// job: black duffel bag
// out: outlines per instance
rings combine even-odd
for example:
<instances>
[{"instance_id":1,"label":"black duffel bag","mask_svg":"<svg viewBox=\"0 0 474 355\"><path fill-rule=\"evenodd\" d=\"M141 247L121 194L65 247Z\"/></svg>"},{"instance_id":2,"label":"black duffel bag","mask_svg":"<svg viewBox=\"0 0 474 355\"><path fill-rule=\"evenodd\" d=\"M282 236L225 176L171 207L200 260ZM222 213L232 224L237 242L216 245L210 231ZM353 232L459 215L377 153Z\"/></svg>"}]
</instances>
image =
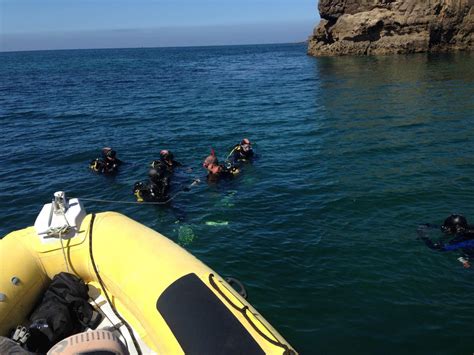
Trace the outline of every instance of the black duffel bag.
<instances>
[{"instance_id":1,"label":"black duffel bag","mask_svg":"<svg viewBox=\"0 0 474 355\"><path fill-rule=\"evenodd\" d=\"M81 279L72 274L63 272L54 276L53 280L43 296L41 301L30 316L29 337L26 344L26 348L30 351L41 353L45 353L56 343L69 336L83 331L87 328L95 329L101 320L101 317L88 302L88 287Z\"/></svg>"}]
</instances>

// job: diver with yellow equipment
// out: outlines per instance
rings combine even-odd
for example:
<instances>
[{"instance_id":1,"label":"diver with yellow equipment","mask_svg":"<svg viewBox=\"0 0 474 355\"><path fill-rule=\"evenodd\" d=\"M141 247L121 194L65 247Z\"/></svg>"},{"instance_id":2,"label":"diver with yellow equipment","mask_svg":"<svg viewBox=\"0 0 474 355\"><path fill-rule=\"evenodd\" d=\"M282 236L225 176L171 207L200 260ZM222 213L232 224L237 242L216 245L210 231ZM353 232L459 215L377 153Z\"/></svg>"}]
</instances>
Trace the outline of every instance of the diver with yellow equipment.
<instances>
[{"instance_id":1,"label":"diver with yellow equipment","mask_svg":"<svg viewBox=\"0 0 474 355\"><path fill-rule=\"evenodd\" d=\"M92 170L98 173L111 175L117 173L119 167L122 163L122 161L116 157L116 151L109 147L104 147L102 150L102 156L100 159L99 157L94 160L90 162L89 167Z\"/></svg>"},{"instance_id":2,"label":"diver with yellow equipment","mask_svg":"<svg viewBox=\"0 0 474 355\"><path fill-rule=\"evenodd\" d=\"M245 138L240 142L240 143L235 145L226 158L234 164L236 164L242 162L247 162L252 161L252 160L254 156L254 152L252 146L252 144L249 139Z\"/></svg>"},{"instance_id":3,"label":"diver with yellow equipment","mask_svg":"<svg viewBox=\"0 0 474 355\"><path fill-rule=\"evenodd\" d=\"M133 188L133 192L138 202L143 202L166 201L169 197L170 186L171 184L170 178L170 174L167 170L166 166L162 163L153 164L148 173L149 177L148 182L136 182Z\"/></svg>"},{"instance_id":4,"label":"diver with yellow equipment","mask_svg":"<svg viewBox=\"0 0 474 355\"><path fill-rule=\"evenodd\" d=\"M153 160L150 164L150 168L148 173L149 179L147 182L135 182L133 190L134 194L136 197L138 202L160 202L165 203L171 200L170 194L171 188L171 182L176 168L183 167L181 163L175 160L172 152L168 150L161 150L159 160ZM184 186L178 191L188 191L189 187ZM195 183L195 180L191 186Z\"/></svg>"}]
</instances>

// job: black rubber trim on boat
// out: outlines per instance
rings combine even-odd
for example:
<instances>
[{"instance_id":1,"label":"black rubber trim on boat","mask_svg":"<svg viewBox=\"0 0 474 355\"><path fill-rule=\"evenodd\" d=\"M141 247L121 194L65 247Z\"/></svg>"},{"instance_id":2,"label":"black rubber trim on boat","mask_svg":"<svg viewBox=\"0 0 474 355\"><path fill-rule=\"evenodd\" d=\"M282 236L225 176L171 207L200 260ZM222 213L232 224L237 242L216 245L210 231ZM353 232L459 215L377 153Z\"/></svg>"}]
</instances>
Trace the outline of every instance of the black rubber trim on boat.
<instances>
[{"instance_id":1,"label":"black rubber trim on boat","mask_svg":"<svg viewBox=\"0 0 474 355\"><path fill-rule=\"evenodd\" d=\"M179 278L169 285L159 296L156 302L156 309L165 322L186 355L218 354L235 355L265 355L264 351L245 326L239 320L232 311L211 288L199 277L194 273L189 273Z\"/></svg>"},{"instance_id":2,"label":"black rubber trim on boat","mask_svg":"<svg viewBox=\"0 0 474 355\"><path fill-rule=\"evenodd\" d=\"M244 317L250 324L256 332L269 342L274 345L280 347L284 349L283 355L292 355L296 353L285 344L274 340L270 338L257 327L250 318L247 314L247 310L249 310L248 305L241 308L233 303L223 292L218 286L214 279L215 276L211 273L209 276L209 281L211 285L230 305L241 313ZM261 323L270 334L272 332L262 323Z\"/></svg>"},{"instance_id":3,"label":"black rubber trim on boat","mask_svg":"<svg viewBox=\"0 0 474 355\"><path fill-rule=\"evenodd\" d=\"M93 253L93 245L92 241L93 231L93 226L96 215L92 213L89 229L89 252L92 265L100 285L109 304L116 317L120 320L127 329L131 337L133 343L138 355L142 355L141 349L134 335L133 331L131 327L127 322L119 313L116 309L114 305L111 301L106 290L104 283L100 275L94 260Z\"/></svg>"}]
</instances>

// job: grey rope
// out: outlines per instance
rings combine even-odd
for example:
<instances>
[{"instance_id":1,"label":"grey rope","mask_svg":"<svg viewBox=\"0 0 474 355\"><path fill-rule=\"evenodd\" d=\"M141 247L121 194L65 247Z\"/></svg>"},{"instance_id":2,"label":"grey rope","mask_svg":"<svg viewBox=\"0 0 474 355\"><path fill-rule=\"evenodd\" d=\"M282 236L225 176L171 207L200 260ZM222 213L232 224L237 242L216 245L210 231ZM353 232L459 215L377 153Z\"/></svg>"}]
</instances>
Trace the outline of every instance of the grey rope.
<instances>
[{"instance_id":1,"label":"grey rope","mask_svg":"<svg viewBox=\"0 0 474 355\"><path fill-rule=\"evenodd\" d=\"M66 265L67 272L70 273L69 264L67 261L67 259L63 243L63 239L62 234L63 233L59 232L59 237L61 245L62 253L63 253L64 261Z\"/></svg>"},{"instance_id":2,"label":"grey rope","mask_svg":"<svg viewBox=\"0 0 474 355\"><path fill-rule=\"evenodd\" d=\"M66 224L61 227L51 228L47 229L46 235L49 237L53 237L58 236L60 240L64 261L66 265L67 272L70 273L69 264L69 263L66 256L65 248L63 242L63 235L68 233L71 229L72 228L69 223L65 215L64 211L61 211L60 214L63 218Z\"/></svg>"}]
</instances>

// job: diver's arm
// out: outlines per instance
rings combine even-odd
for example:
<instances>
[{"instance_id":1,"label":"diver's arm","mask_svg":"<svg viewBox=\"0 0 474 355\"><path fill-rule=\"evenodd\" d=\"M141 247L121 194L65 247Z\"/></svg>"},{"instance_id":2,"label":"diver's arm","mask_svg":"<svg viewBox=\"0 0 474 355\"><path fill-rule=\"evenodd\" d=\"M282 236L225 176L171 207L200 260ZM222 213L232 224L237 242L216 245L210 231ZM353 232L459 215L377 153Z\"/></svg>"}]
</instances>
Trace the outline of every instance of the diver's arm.
<instances>
[{"instance_id":1,"label":"diver's arm","mask_svg":"<svg viewBox=\"0 0 474 355\"><path fill-rule=\"evenodd\" d=\"M420 238L429 248L433 250L446 251L444 248L445 246L442 244L438 242L434 242L430 239L428 237L424 236L425 237L420 237Z\"/></svg>"},{"instance_id":2,"label":"diver's arm","mask_svg":"<svg viewBox=\"0 0 474 355\"><path fill-rule=\"evenodd\" d=\"M427 235L427 230L430 229L439 228L438 226L429 224L421 224L417 229L417 233L419 237L430 249L442 251L444 246L442 243L436 242L436 243L431 240Z\"/></svg>"}]
</instances>

